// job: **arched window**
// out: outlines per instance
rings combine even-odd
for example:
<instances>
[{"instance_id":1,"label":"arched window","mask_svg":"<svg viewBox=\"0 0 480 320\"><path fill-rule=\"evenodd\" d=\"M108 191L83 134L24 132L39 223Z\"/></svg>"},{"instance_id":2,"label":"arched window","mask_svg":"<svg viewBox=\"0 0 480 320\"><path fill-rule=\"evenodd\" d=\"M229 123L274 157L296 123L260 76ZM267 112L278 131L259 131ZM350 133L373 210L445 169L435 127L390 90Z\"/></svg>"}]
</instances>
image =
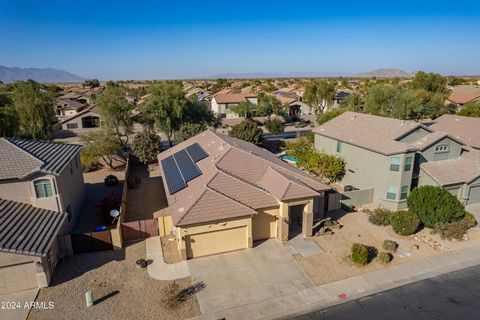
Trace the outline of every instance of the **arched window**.
<instances>
[{"instance_id":1,"label":"arched window","mask_svg":"<svg viewBox=\"0 0 480 320\"><path fill-rule=\"evenodd\" d=\"M53 196L53 192L51 182L51 180L47 179L42 179L34 181L34 185L36 194L36 197L39 198L51 197Z\"/></svg>"}]
</instances>

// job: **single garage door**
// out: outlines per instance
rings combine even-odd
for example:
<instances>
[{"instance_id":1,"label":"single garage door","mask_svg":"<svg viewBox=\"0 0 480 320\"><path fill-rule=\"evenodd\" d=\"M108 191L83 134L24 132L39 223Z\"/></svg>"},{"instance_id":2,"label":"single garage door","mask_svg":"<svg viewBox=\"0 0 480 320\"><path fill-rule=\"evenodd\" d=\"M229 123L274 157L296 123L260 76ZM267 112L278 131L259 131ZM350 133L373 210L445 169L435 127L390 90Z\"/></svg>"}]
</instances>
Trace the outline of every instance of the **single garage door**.
<instances>
[{"instance_id":1,"label":"single garage door","mask_svg":"<svg viewBox=\"0 0 480 320\"><path fill-rule=\"evenodd\" d=\"M474 186L470 188L469 195L468 204L480 203L480 185L478 186Z\"/></svg>"},{"instance_id":2,"label":"single garage door","mask_svg":"<svg viewBox=\"0 0 480 320\"><path fill-rule=\"evenodd\" d=\"M191 258L209 255L246 248L247 246L247 231L246 226L222 230L190 235L186 236L186 244L187 258Z\"/></svg>"},{"instance_id":3,"label":"single garage door","mask_svg":"<svg viewBox=\"0 0 480 320\"><path fill-rule=\"evenodd\" d=\"M37 284L35 266L33 262L29 263L21 264L12 266L0 267L0 294L25 290L39 287Z\"/></svg>"},{"instance_id":4,"label":"single garage door","mask_svg":"<svg viewBox=\"0 0 480 320\"><path fill-rule=\"evenodd\" d=\"M277 225L276 221L276 217L269 214L265 212L261 212L254 216L252 223L253 241L263 240L276 237L276 229Z\"/></svg>"}]
</instances>

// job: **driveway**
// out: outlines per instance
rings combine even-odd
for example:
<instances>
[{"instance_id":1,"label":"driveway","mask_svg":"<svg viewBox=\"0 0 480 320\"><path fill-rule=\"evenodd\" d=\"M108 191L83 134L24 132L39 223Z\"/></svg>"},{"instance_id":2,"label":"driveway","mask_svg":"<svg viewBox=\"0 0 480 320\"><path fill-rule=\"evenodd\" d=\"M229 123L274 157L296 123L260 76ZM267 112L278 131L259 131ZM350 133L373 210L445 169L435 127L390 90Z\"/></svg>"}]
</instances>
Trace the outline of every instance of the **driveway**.
<instances>
[{"instance_id":1,"label":"driveway","mask_svg":"<svg viewBox=\"0 0 480 320\"><path fill-rule=\"evenodd\" d=\"M203 290L197 293L197 298L202 314L206 314L271 298L291 293L314 286L314 284L294 259L288 249L276 239L271 239L260 244L253 248L245 250L208 257L194 259L187 261L193 281L203 281L206 286Z\"/></svg>"},{"instance_id":2,"label":"driveway","mask_svg":"<svg viewBox=\"0 0 480 320\"><path fill-rule=\"evenodd\" d=\"M20 320L27 319L28 314L30 310L26 304L31 304L29 303L34 302L40 289L32 289L1 295L0 296L0 319L5 320ZM48 300L46 304L48 307Z\"/></svg>"}]
</instances>

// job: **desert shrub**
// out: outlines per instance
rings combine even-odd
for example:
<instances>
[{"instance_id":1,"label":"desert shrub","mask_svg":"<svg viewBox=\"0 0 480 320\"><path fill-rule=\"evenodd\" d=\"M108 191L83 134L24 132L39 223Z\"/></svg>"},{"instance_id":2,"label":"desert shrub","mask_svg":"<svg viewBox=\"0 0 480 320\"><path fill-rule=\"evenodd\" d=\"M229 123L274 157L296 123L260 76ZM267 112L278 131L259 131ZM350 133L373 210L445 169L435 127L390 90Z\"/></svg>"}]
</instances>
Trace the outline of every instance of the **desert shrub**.
<instances>
[{"instance_id":1,"label":"desert shrub","mask_svg":"<svg viewBox=\"0 0 480 320\"><path fill-rule=\"evenodd\" d=\"M451 239L462 240L465 234L469 228L469 222L465 219L461 219L463 220L456 221L449 223L440 223L436 224L432 230L432 233L439 234L442 239L453 240Z\"/></svg>"},{"instance_id":2,"label":"desert shrub","mask_svg":"<svg viewBox=\"0 0 480 320\"><path fill-rule=\"evenodd\" d=\"M128 189L135 189L139 187L141 183L141 179L137 176L129 176L127 179L127 185Z\"/></svg>"},{"instance_id":3,"label":"desert shrub","mask_svg":"<svg viewBox=\"0 0 480 320\"><path fill-rule=\"evenodd\" d=\"M92 152L88 149L82 148L80 154L80 159L83 169L84 172L88 172L91 171L99 166L99 159L98 155Z\"/></svg>"},{"instance_id":4,"label":"desert shrub","mask_svg":"<svg viewBox=\"0 0 480 320\"><path fill-rule=\"evenodd\" d=\"M165 286L161 291L161 302L168 308L174 308L178 306L179 302L180 287L175 280Z\"/></svg>"},{"instance_id":5,"label":"desert shrub","mask_svg":"<svg viewBox=\"0 0 480 320\"><path fill-rule=\"evenodd\" d=\"M369 212L368 217L369 222L376 225L381 226L385 226L390 225L390 219L393 213L393 212L387 209L379 208L377 208L373 211Z\"/></svg>"},{"instance_id":6,"label":"desert shrub","mask_svg":"<svg viewBox=\"0 0 480 320\"><path fill-rule=\"evenodd\" d=\"M385 263L389 263L392 259L392 255L390 253L386 252L380 252L377 256L377 258L380 262Z\"/></svg>"},{"instance_id":7,"label":"desert shrub","mask_svg":"<svg viewBox=\"0 0 480 320\"><path fill-rule=\"evenodd\" d=\"M351 252L351 257L352 261L356 263L361 265L365 265L368 263L369 259L369 251L368 246L359 243L355 243L352 245Z\"/></svg>"},{"instance_id":8,"label":"desert shrub","mask_svg":"<svg viewBox=\"0 0 480 320\"><path fill-rule=\"evenodd\" d=\"M263 137L263 133L262 129L258 127L256 123L252 121L245 120L238 124L232 127L232 128L229 132L230 136L258 145L262 143Z\"/></svg>"},{"instance_id":9,"label":"desert shrub","mask_svg":"<svg viewBox=\"0 0 480 320\"><path fill-rule=\"evenodd\" d=\"M464 220L465 220L469 227L470 228L472 228L476 226L477 225L477 221L475 217L472 213L468 212L467 211L463 219Z\"/></svg>"},{"instance_id":10,"label":"desert shrub","mask_svg":"<svg viewBox=\"0 0 480 320\"><path fill-rule=\"evenodd\" d=\"M410 211L398 211L392 215L391 220L391 225L395 233L406 236L410 235L416 232L420 224L420 220L416 214Z\"/></svg>"},{"instance_id":11,"label":"desert shrub","mask_svg":"<svg viewBox=\"0 0 480 320\"><path fill-rule=\"evenodd\" d=\"M279 119L278 118L274 118L269 121L266 122L265 126L270 133L275 134L279 134L284 132L284 126L283 122Z\"/></svg>"},{"instance_id":12,"label":"desert shrub","mask_svg":"<svg viewBox=\"0 0 480 320\"><path fill-rule=\"evenodd\" d=\"M392 240L384 240L383 245L383 249L384 249L391 252L396 252L396 251L398 247L398 243Z\"/></svg>"},{"instance_id":13,"label":"desert shrub","mask_svg":"<svg viewBox=\"0 0 480 320\"><path fill-rule=\"evenodd\" d=\"M432 228L439 223L447 223L459 220L461 218L465 215L465 211L464 207L459 200L448 191L440 187L434 186L420 186L413 190L408 197L407 201L409 210L416 214L420 219L423 224L427 227Z\"/></svg>"}]
</instances>

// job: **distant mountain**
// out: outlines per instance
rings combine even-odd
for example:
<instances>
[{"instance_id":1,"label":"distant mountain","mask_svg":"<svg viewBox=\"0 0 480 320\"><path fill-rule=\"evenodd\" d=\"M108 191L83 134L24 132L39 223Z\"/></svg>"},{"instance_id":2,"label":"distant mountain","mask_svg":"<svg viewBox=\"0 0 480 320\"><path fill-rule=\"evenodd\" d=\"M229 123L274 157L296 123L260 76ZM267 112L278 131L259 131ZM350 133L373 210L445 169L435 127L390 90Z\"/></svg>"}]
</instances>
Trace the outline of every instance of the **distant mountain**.
<instances>
[{"instance_id":1,"label":"distant mountain","mask_svg":"<svg viewBox=\"0 0 480 320\"><path fill-rule=\"evenodd\" d=\"M290 72L282 73L229 73L210 76L210 78L217 79L217 78L234 79L253 79L257 78L261 79L274 78L300 78L329 77L333 77L348 76L348 74L341 73L337 72Z\"/></svg>"},{"instance_id":2,"label":"distant mountain","mask_svg":"<svg viewBox=\"0 0 480 320\"><path fill-rule=\"evenodd\" d=\"M376 69L372 71L355 74L352 76L357 77L367 77L388 78L393 78L397 77L402 78L409 78L414 76L414 73L408 73L402 70L398 69L394 69L380 68L381 69Z\"/></svg>"},{"instance_id":3,"label":"distant mountain","mask_svg":"<svg viewBox=\"0 0 480 320\"><path fill-rule=\"evenodd\" d=\"M79 76L68 72L63 70L56 69L50 68L25 68L11 67L0 66L0 80L4 83L9 83L14 82L20 80L26 80L31 79L38 82L47 83L74 82L82 82L86 79Z\"/></svg>"}]
</instances>

